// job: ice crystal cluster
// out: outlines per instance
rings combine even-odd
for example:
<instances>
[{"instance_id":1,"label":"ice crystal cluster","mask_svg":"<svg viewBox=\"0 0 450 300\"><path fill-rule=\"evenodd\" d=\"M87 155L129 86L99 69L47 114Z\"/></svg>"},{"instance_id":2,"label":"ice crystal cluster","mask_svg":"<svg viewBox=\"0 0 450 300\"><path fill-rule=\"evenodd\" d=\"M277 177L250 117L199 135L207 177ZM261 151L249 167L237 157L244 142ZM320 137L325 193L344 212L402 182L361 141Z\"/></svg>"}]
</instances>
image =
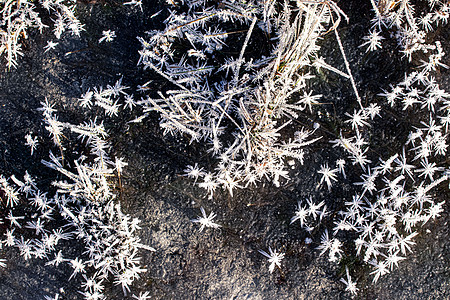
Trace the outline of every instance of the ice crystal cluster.
<instances>
[{"instance_id":1,"label":"ice crystal cluster","mask_svg":"<svg viewBox=\"0 0 450 300\"><path fill-rule=\"evenodd\" d=\"M113 190L113 179L120 175L126 163L120 158L110 158L111 147L107 141L108 135L103 124L96 119L80 124L75 124L59 121L56 111L47 100L41 106L45 126L56 148L50 151L48 159L43 159L42 164L56 171L57 175L49 191L39 188L37 181L32 175L27 173L20 179L13 175L8 179L0 176L1 205L7 216L2 220L8 226L2 246L17 247L26 261L32 258L46 259L47 265L56 266L66 264L73 269L70 279L77 276L81 278L82 283L80 293L87 299L105 299L104 284L109 281L121 286L125 294L129 293L132 282L147 270L140 265L139 249L156 250L141 243L136 233L140 228L140 220L124 214ZM116 84L105 89L97 89L93 92L88 91L80 100L82 105L95 104L109 115L118 106L117 101L124 88L119 80ZM63 240L75 241L82 245L82 251L75 257L65 253L65 248L61 246ZM39 145L37 141L45 141L46 137L33 137L30 133L25 141L33 153ZM69 143L68 137L82 141L82 145ZM65 154L70 153L69 157L74 157L79 150L78 157L69 161ZM61 225L56 229L53 222L57 222Z\"/></svg>"},{"instance_id":2,"label":"ice crystal cluster","mask_svg":"<svg viewBox=\"0 0 450 300\"><path fill-rule=\"evenodd\" d=\"M428 47L426 40L427 33L434 30L437 25L443 24L447 24L449 16L450 10L448 1L436 0L429 0L425 1L428 8L420 12L417 12L413 3L409 0L405 1L393 0L370 0L374 9L375 15L372 21L374 27L368 37L366 42L371 50L381 47L381 40L380 31L386 28L391 29L391 35L397 39L403 53L411 60L413 52L420 51L427 51Z\"/></svg>"},{"instance_id":3,"label":"ice crystal cluster","mask_svg":"<svg viewBox=\"0 0 450 300\"><path fill-rule=\"evenodd\" d=\"M22 39L27 39L29 30L36 29L40 32L45 28L50 26L42 20L51 16L53 21L53 33L58 40L64 32L69 31L71 34L79 36L81 31L83 30L83 26L79 21L75 15L75 9L76 1L72 0L65 1L53 0L41 0L37 1L17 0L0 0L0 11L1 15L0 24L0 55L6 62L8 68L16 66L18 58L23 55L22 48Z\"/></svg>"},{"instance_id":4,"label":"ice crystal cluster","mask_svg":"<svg viewBox=\"0 0 450 300\"><path fill-rule=\"evenodd\" d=\"M410 252L419 228L442 213L444 201L434 198L435 187L448 185L449 166L446 160L448 156L448 129L450 118L450 94L441 88L435 79L435 72L440 68L449 68L442 61L445 54L440 41L426 42L426 32L433 30L432 24L437 25L448 21L450 3L442 1L428 1L429 11L417 16L410 1L371 1L374 9L373 29L365 39L363 46L369 45L369 50L375 50L382 47L377 28L385 27L394 32L403 53L411 60L414 53L421 52L427 59L422 59L419 67L407 74L397 84L393 84L379 95L384 100L378 102L372 101L349 114L346 122L351 125L354 136L345 136L341 134L340 138L331 142L345 151L354 165L360 166L362 173L360 181L353 183L362 190L345 202L346 209L339 212L335 219L332 238L326 230L322 236L319 248L323 254L328 251L330 260L335 262L342 257L342 243L339 239L340 232L350 232L357 235L354 241L354 250L361 259L374 267L372 273L374 283L383 275L393 270ZM368 139L371 126L375 126L377 118L383 118L382 110L401 111L414 114L413 126L402 149L386 157L379 157L377 161L370 161L367 156L370 146ZM341 158L334 169L325 166L319 171L330 189L331 179L337 182L337 173L345 175ZM300 204L295 218L300 218L303 228L303 220L313 212L315 206L310 203L304 208ZM356 294L356 289L347 270L347 290ZM429 26L423 26L424 18L430 19Z\"/></svg>"},{"instance_id":5,"label":"ice crystal cluster","mask_svg":"<svg viewBox=\"0 0 450 300\"><path fill-rule=\"evenodd\" d=\"M354 95L354 105L346 113L337 137L325 142L339 155L338 160L321 163L315 188L333 191L341 180L358 177L353 197L344 200L344 210L330 213L325 199L299 201L291 220L310 233L321 227L321 240L316 242L321 255L327 254L330 261L340 263L348 237L354 237L352 252L363 262L372 266L373 281L390 272L411 252L419 228L442 213L444 202L434 195L437 188L447 187L450 171L448 163L448 132L450 124L450 94L440 87L435 75L440 68L449 68L444 64L445 50L439 41L431 41L427 34L438 27L447 25L450 12L450 2L441 0L426 0L417 9L411 0L366 0L373 8L372 26L360 45L374 56L388 39L396 42L405 60L421 63L389 86L380 86L380 94L373 98L361 97L339 35L340 19L351 22L334 1L299 0L295 1L184 0L168 1L166 10L156 13L166 17L162 29L154 29L137 38L141 45L138 64L153 75L135 91L143 96L136 102L119 80L115 85L86 91L78 101L84 109L102 109L107 117L117 116L120 109L138 107L142 110L129 123L138 123L157 113L163 133L186 136L191 142L204 142L215 161L214 166L199 166L200 162L186 167L184 175L190 177L212 197L218 188L224 188L232 196L234 190L269 181L278 186L289 177L287 162L304 162L308 148L321 137L317 125L300 119L300 115L314 115L322 103L321 95L308 86L318 68L333 72L350 82ZM139 263L138 249L155 250L142 244L136 234L140 221L123 213L112 189L114 183L121 185L120 176L126 164L122 158L111 158L106 129L97 118L77 125L58 120L55 109L45 101L41 108L45 124L55 148L42 163L59 174L51 190L42 190L31 175L0 177L2 207L6 212L3 221L8 227L2 246L17 247L25 259L44 258L51 265L67 264L74 270L71 277L82 276L84 281L81 293L88 299L103 299L104 282L111 280L127 293L132 282L146 270ZM56 17L54 32L58 39L66 29L77 35L83 29L74 15L73 2L47 1L1 1L0 54L4 56L7 67L16 66L18 56L22 55L20 41L31 27L41 31L45 26L36 10L36 5ZM378 122L388 112L415 115L407 140L394 152L375 157L371 154L371 137ZM344 63L343 69L329 65L321 54L318 41L332 35ZM61 240L77 240L82 242L85 251L77 257L67 257L58 246ZM270 261L269 272L281 269L285 254L268 246L269 252L258 251ZM212 211L209 216L202 206L200 216L191 221L200 225L200 231L207 227L220 228ZM64 153L73 150L65 138L77 136L84 147L76 159L68 159ZM25 141L33 156L45 138L28 134ZM348 292L354 294L359 290L346 265L344 283ZM162 78L170 86L162 90L148 89L154 78ZM110 42L120 35L106 29L98 42ZM55 230L48 225L54 219L65 223ZM142 2L133 0L124 4L142 7ZM46 50L54 48L56 44L50 41ZM135 299L146 299L149 293L142 294ZM324 228L326 224L334 224L332 228ZM0 260L0 267L8 263Z\"/></svg>"}]
</instances>

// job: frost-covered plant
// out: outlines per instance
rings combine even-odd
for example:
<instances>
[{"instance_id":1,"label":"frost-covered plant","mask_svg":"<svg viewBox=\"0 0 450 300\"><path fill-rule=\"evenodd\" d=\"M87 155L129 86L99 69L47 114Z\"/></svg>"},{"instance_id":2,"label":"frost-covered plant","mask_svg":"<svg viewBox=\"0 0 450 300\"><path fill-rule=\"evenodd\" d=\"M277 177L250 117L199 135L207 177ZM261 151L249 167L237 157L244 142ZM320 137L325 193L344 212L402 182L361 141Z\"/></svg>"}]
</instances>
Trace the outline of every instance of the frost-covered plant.
<instances>
[{"instance_id":1,"label":"frost-covered plant","mask_svg":"<svg viewBox=\"0 0 450 300\"><path fill-rule=\"evenodd\" d=\"M58 40L64 32L69 31L71 34L79 36L81 31L83 30L83 26L75 15L75 9L76 1L72 0L63 1L55 0L23 1L21 0L0 0L0 55L5 58L7 68L16 67L18 58L23 55L21 40L27 38L30 29L36 29L42 32L44 28L49 27L43 21L47 16L51 16L53 23L53 32ZM45 10L46 14L45 18L41 15Z\"/></svg>"},{"instance_id":2,"label":"frost-covered plant","mask_svg":"<svg viewBox=\"0 0 450 300\"><path fill-rule=\"evenodd\" d=\"M58 121L55 108L46 101L41 108L46 127L61 155L55 155L51 150L48 159L41 161L44 165L57 171L58 175L47 190L39 188L35 178L26 173L22 180L12 175L10 179L0 176L1 204L7 215L3 221L7 226L5 237L0 244L12 247L17 247L24 259L39 258L48 260L47 265L56 266L67 263L73 270L70 279L76 276L82 277L82 284L80 292L86 299L104 299L104 285L109 280L122 287L125 294L129 292L131 284L147 269L142 268L138 254L139 249L156 250L141 243L136 233L140 228L139 220L123 213L112 188L114 178L121 175L126 164L122 159L110 157L110 146L107 141L108 135L103 124L96 119L83 124L75 124ZM115 86L97 90L92 95L98 105L103 107L108 114L112 104L118 105L115 99L125 89L119 80ZM81 243L83 251L73 258L59 247L62 240L71 240ZM74 153L69 142L69 137L74 134L82 141L81 152L78 157L70 161L64 154L70 151L73 158ZM83 97L83 104L89 103L86 93ZM25 228L33 232L26 233ZM28 145L31 139L27 138Z\"/></svg>"},{"instance_id":3,"label":"frost-covered plant","mask_svg":"<svg viewBox=\"0 0 450 300\"><path fill-rule=\"evenodd\" d=\"M168 2L169 7L164 29L151 31L138 38L141 44L139 64L168 81L171 87L148 95L147 83L140 86L145 98L136 103L119 80L114 86L86 91L79 100L81 107L102 109L107 116L116 116L122 106L131 110L138 104L145 112L133 121L140 122L153 111L158 113L165 133L186 135L192 141L205 141L217 163L212 171L196 163L184 172L212 195L218 186L226 188L232 196L234 189L269 180L278 186L283 178L289 178L284 162L293 159L303 163L306 147L318 139L314 134L318 126L298 128L293 125L300 112L311 112L321 97L307 88L307 81L312 78L310 68L324 68L350 80L357 99L357 107L346 113L341 133L332 143L349 157L339 157L335 164L321 163L317 188L326 185L330 192L338 183L339 175L362 173L355 195L344 203L345 208L333 216L334 229L323 231L318 248L333 262L339 262L344 255L343 231L355 236L354 251L365 262L373 266L373 281L390 272L411 250L419 227L441 214L444 202L433 198L434 190L448 180L450 169L445 159L448 152L448 129L450 122L450 95L440 87L433 76L438 67L447 67L442 61L445 52L440 43L427 41L426 34L436 25L447 24L450 2L439 0L425 0L418 14L410 0L370 0L375 13L370 32L362 44L369 51L379 50L389 37L381 34L389 31L410 61L418 50L428 56L415 71L406 74L404 80L383 91L381 102L360 98L337 31L341 17L347 18L333 1L300 0L296 1L185 0ZM111 279L127 293L133 281L146 271L139 265L138 248L153 249L141 244L135 233L139 228L139 220L123 214L111 188L114 178L120 178L126 163L120 158L111 159L105 126L96 119L77 125L60 121L47 99L41 109L46 127L57 150L41 163L59 173L51 189L43 191L28 173L21 179L0 177L0 196L6 213L3 221L8 225L2 245L17 247L25 259L46 257L49 265L68 264L73 270L70 277L83 276L82 295L87 299L103 299L103 282ZM73 14L74 2L53 2L48 0L36 2L0 0L0 54L5 56L8 68L16 65L21 52L21 38L26 38L29 29L43 30L44 26L37 11L43 8L56 17L54 33L58 39L66 29L77 35L83 29ZM383 114L382 108L415 113L416 118L406 143L385 157L370 157L370 129ZM310 233L329 215L324 200L317 204L311 199L299 203L290 223L297 222ZM330 32L334 33L345 64L345 72L329 65L320 54L317 41ZM75 257L69 257L58 248L60 241L67 239L82 241L85 252ZM76 134L85 146L77 159L65 155L71 148L67 139ZM201 208L202 215L191 221L203 227L219 228L213 212L209 215ZM269 253L259 250L269 261L269 272L280 266L285 254L269 249ZM43 138L38 138L29 133L24 141L34 155ZM355 294L358 289L346 267L346 279L342 279L347 291ZM111 42L116 36L115 31L105 30L98 42ZM64 223L64 227L52 228L50 222L54 218ZM133 0L124 4L142 7L142 2ZM50 41L44 50L52 50L58 44ZM136 299L148 299L148 293L141 293ZM119 95L125 98L125 104L118 102ZM0 258L0 268L8 263ZM32 230L30 235L23 234L25 230ZM253 47L254 42L265 47ZM167 14L160 11L153 16Z\"/></svg>"},{"instance_id":4,"label":"frost-covered plant","mask_svg":"<svg viewBox=\"0 0 450 300\"><path fill-rule=\"evenodd\" d=\"M186 134L194 141L205 140L209 145L210 151L218 161L216 170L198 172L197 176L204 179L198 183L212 194L218 185L223 186L232 194L234 188L247 186L267 178L277 186L282 178L288 178L288 173L284 165L286 160L294 158L302 164L305 153L303 148L317 140L311 137L315 129L297 128L293 130L291 119L297 118L300 111L305 111L318 103L319 95L315 95L306 88L306 81L313 76L308 71L316 60L314 67L333 68L315 56L320 48L316 43L319 38L336 28L343 13L333 1L219 1L215 2L186 0L180 3L173 2L163 30L148 31L148 36L139 38L142 45L139 64L159 74L172 84L172 90L158 92L158 97L149 96L141 102L146 116L151 111L159 112L161 119L160 125L166 133L174 134L181 133ZM263 38L270 47L266 51L249 49L248 45L256 40L260 43ZM348 77L352 76L334 69Z\"/></svg>"}]
</instances>

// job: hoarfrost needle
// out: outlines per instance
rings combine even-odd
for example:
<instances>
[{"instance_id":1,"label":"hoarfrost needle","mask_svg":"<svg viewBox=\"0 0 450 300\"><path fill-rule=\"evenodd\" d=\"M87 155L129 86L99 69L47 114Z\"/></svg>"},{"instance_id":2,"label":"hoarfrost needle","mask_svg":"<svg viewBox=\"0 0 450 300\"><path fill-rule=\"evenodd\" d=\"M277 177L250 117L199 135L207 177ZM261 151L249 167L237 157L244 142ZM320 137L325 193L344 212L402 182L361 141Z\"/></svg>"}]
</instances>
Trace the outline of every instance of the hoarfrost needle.
<instances>
[{"instance_id":1,"label":"hoarfrost needle","mask_svg":"<svg viewBox=\"0 0 450 300\"><path fill-rule=\"evenodd\" d=\"M109 42L113 41L116 36L116 35L115 31L107 30L102 32L103 36L99 39L99 43L100 43L104 42L102 41Z\"/></svg>"},{"instance_id":2,"label":"hoarfrost needle","mask_svg":"<svg viewBox=\"0 0 450 300\"><path fill-rule=\"evenodd\" d=\"M384 38L379 34L381 33L375 30L371 30L373 31L369 32L369 35L363 38L366 41L360 47L367 46L366 52L373 51L382 48L382 46L381 42Z\"/></svg>"},{"instance_id":3,"label":"hoarfrost needle","mask_svg":"<svg viewBox=\"0 0 450 300\"><path fill-rule=\"evenodd\" d=\"M274 270L275 266L277 266L279 268L281 268L281 260L284 258L285 254L286 253L278 253L277 251L273 251L269 246L269 254L266 252L262 250L259 250L257 251L266 257L267 257L269 262L270 262L269 269L269 270L271 274Z\"/></svg>"},{"instance_id":4,"label":"hoarfrost needle","mask_svg":"<svg viewBox=\"0 0 450 300\"><path fill-rule=\"evenodd\" d=\"M216 214L212 212L211 212L209 216L207 216L205 211L203 207L200 208L202 215L202 216L197 217L197 219L190 220L195 223L199 223L201 226L199 231L201 232L205 227L218 228L222 227L221 226L221 225L214 223L213 220L216 216Z\"/></svg>"},{"instance_id":5,"label":"hoarfrost needle","mask_svg":"<svg viewBox=\"0 0 450 300\"><path fill-rule=\"evenodd\" d=\"M46 46L44 48L45 51L43 52L47 52L56 48L56 47L59 43L58 42L48 41Z\"/></svg>"},{"instance_id":6,"label":"hoarfrost needle","mask_svg":"<svg viewBox=\"0 0 450 300\"><path fill-rule=\"evenodd\" d=\"M346 280L343 278L340 279L341 282L347 285L345 291L347 291L351 293L352 295L356 295L358 290L359 290L356 286L356 282L353 282L351 277L349 273L348 267L346 267L346 274L347 280Z\"/></svg>"},{"instance_id":7,"label":"hoarfrost needle","mask_svg":"<svg viewBox=\"0 0 450 300\"><path fill-rule=\"evenodd\" d=\"M327 185L329 191L331 190L332 184L331 180L336 181L337 181L337 177L336 173L338 172L338 169L330 169L328 165L326 164L327 165L322 165L319 171L317 172L320 174L322 174L322 176L318 185L318 187L325 181Z\"/></svg>"},{"instance_id":8,"label":"hoarfrost needle","mask_svg":"<svg viewBox=\"0 0 450 300\"><path fill-rule=\"evenodd\" d=\"M33 155L34 150L36 149L38 144L38 140L37 137L34 137L30 134L25 135L26 141L25 145L29 146L31 151L31 155Z\"/></svg>"}]
</instances>

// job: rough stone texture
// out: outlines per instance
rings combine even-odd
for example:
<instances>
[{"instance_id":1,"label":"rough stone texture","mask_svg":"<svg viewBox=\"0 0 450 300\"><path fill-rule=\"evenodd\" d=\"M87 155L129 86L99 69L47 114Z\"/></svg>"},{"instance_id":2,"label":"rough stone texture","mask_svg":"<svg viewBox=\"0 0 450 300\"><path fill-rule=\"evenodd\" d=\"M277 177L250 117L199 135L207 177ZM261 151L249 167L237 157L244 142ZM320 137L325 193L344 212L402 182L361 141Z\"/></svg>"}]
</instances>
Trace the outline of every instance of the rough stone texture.
<instances>
[{"instance_id":1,"label":"rough stone texture","mask_svg":"<svg viewBox=\"0 0 450 300\"><path fill-rule=\"evenodd\" d=\"M352 176L331 193L316 187L319 178L315 170L324 162L335 160L338 155L324 139L310 148L304 165L292 170L292 180L278 189L268 184L256 188L237 191L232 199L226 192L218 192L212 201L181 174L185 166L201 160L212 163L202 144L190 144L182 137L163 136L156 117L138 125L126 124L135 116L124 112L120 117L106 123L111 135L114 152L129 163L123 176L124 191L120 198L124 211L143 220L140 236L144 242L157 249L155 253L142 253L143 261L149 271L134 285L133 292L149 290L153 299L344 299L349 298L338 278L343 275L343 266L330 263L315 250L321 232L332 225L325 222L313 234L314 244L304 245L306 234L298 224L288 225L298 200L311 196L316 200L325 199L329 208L335 212L342 208L344 199L353 195ZM139 44L135 37L147 30L161 26L161 19L148 17L163 8L161 3L150 3L144 7L144 13L109 2L105 4L80 4L79 13L87 28L81 38L65 37L55 51L44 53L42 49L51 35L31 35L25 43L24 56L17 69L0 72L0 170L5 176L22 174L26 170L42 179L40 184L49 186L53 173L43 168L36 157L45 157L49 146L40 147L35 157L30 157L23 137L30 131L45 135L37 108L46 97L54 101L62 119L81 121L96 112L81 111L76 105L77 98L87 89L113 83L123 75L124 84L134 87L153 78L155 89L164 84L163 80L137 67ZM348 253L348 261L356 271L361 291L357 299L450 299L450 244L447 203L445 212L441 218L422 229L415 252L394 271L372 285L367 269ZM350 24L342 23L339 31L362 97L369 99L379 93L381 88L402 79L408 63L401 59L393 42L380 52L366 54L359 46L370 27L370 1L339 1L339 5L350 15ZM16 249L7 249L0 252L8 261L8 268L0 270L0 299L39 299L63 289L63 299L80 299L78 279L67 281L72 271L67 267L53 268L38 260L24 261ZM328 140L338 134L344 112L351 111L355 103L350 84L333 74L324 72L321 79L310 84L321 93L328 104L321 106L322 111L329 113L316 118L304 114L302 123L319 122L321 132ZM402 135L409 129L408 115L383 119L378 122L375 135L387 137L374 139L375 150L398 151ZM223 225L223 229L198 232L198 227L189 221L198 215L200 205L217 213L217 222ZM256 251L270 247L286 252L283 268L270 275L267 260ZM324 39L322 56L326 57L328 63L343 69L343 63L332 34ZM118 38L110 44L98 43L102 30L115 30ZM107 293L111 299L125 299L119 287L109 286ZM436 33L448 52L449 30L444 28ZM449 71L444 70L438 79L450 90ZM448 191L438 193L443 200L448 199ZM76 245L68 243L66 249L76 249Z\"/></svg>"}]
</instances>

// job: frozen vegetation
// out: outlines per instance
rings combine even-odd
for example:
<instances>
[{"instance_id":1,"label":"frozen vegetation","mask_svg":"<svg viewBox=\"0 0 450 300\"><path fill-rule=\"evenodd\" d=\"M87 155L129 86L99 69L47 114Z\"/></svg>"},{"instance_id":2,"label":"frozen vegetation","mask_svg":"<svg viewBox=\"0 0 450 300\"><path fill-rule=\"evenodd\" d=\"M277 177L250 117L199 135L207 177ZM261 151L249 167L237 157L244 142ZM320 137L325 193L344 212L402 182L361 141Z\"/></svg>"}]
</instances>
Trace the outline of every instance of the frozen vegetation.
<instances>
[{"instance_id":1,"label":"frozen vegetation","mask_svg":"<svg viewBox=\"0 0 450 300\"><path fill-rule=\"evenodd\" d=\"M394 43L397 51L409 67L408 72L393 82L379 86L378 96L369 96L360 89L341 37L340 26L353 22L336 2L308 0L286 1L232 1L183 0L166 2L162 9L150 17L164 22L136 37L139 42L137 67L145 79L134 88L123 86L127 73L113 85L87 88L75 102L85 120L79 124L59 120L55 106L57 99L45 99L39 108L46 134L28 133L23 139L33 158L40 147L51 150L41 164L54 171L54 180L48 185L39 184L39 174L14 174L0 177L2 237L0 246L17 248L24 260L43 259L50 266L66 265L72 269L67 279L80 278L79 294L86 299L107 299L106 287L111 283L122 288L124 297L135 299L150 299L149 292L133 293L133 283L148 272L139 259L144 251L158 251L139 238L140 220L121 211L121 197L124 186L122 176L127 167L126 152L117 157L109 141L110 135L120 135L126 132L109 132L104 124L126 115L128 126L139 126L157 117L164 135L203 145L209 159L185 163L181 176L188 177L209 200L225 192L232 198L237 192L267 185L282 189L291 179L292 169L315 165L316 184L311 188L328 196L345 183L351 182L355 193L340 205L330 208L329 199L318 199L317 194L293 202L290 222L308 235L304 243L315 247L317 254L345 267L340 280L349 296L356 296L360 289L345 256L353 256L364 265L374 283L398 267L412 252L421 227L442 215L446 202L437 195L437 190L449 190L448 131L450 124L450 96L436 79L441 69L447 69L444 42L436 39L435 30L448 26L450 2L442 0L363 0L371 6L371 27L358 46L369 56L385 49L385 43ZM77 36L85 34L83 25L77 18L76 1L0 1L0 58L5 70L16 68L27 54L22 48L22 41L30 34L45 33L50 26L57 40L68 33ZM327 99L315 88L323 73L332 74L347 84L353 96L333 128L326 128L328 122L314 121L329 115L324 107L334 99ZM415 116L403 140L393 150L380 153L373 142L384 138L377 135L381 120L397 113ZM197 204L202 215L190 221L198 223L200 232L228 230L214 207L205 209ZM270 273L287 270L283 260L288 254L273 245L267 245L258 250L260 260L268 259ZM318 144L334 153L333 159L315 164L308 163L312 149ZM106 28L95 41L104 48L121 37L121 32ZM323 43L331 40L343 63L338 66L324 54ZM64 240L72 240L82 246L79 255L65 253ZM135 15L143 14L143 2L134 1L122 3ZM60 42L49 40L44 50L54 52ZM0 268L7 268L8 260L0 259ZM58 291L53 291L51 299L59 299ZM155 87L154 80L165 83Z\"/></svg>"}]
</instances>

